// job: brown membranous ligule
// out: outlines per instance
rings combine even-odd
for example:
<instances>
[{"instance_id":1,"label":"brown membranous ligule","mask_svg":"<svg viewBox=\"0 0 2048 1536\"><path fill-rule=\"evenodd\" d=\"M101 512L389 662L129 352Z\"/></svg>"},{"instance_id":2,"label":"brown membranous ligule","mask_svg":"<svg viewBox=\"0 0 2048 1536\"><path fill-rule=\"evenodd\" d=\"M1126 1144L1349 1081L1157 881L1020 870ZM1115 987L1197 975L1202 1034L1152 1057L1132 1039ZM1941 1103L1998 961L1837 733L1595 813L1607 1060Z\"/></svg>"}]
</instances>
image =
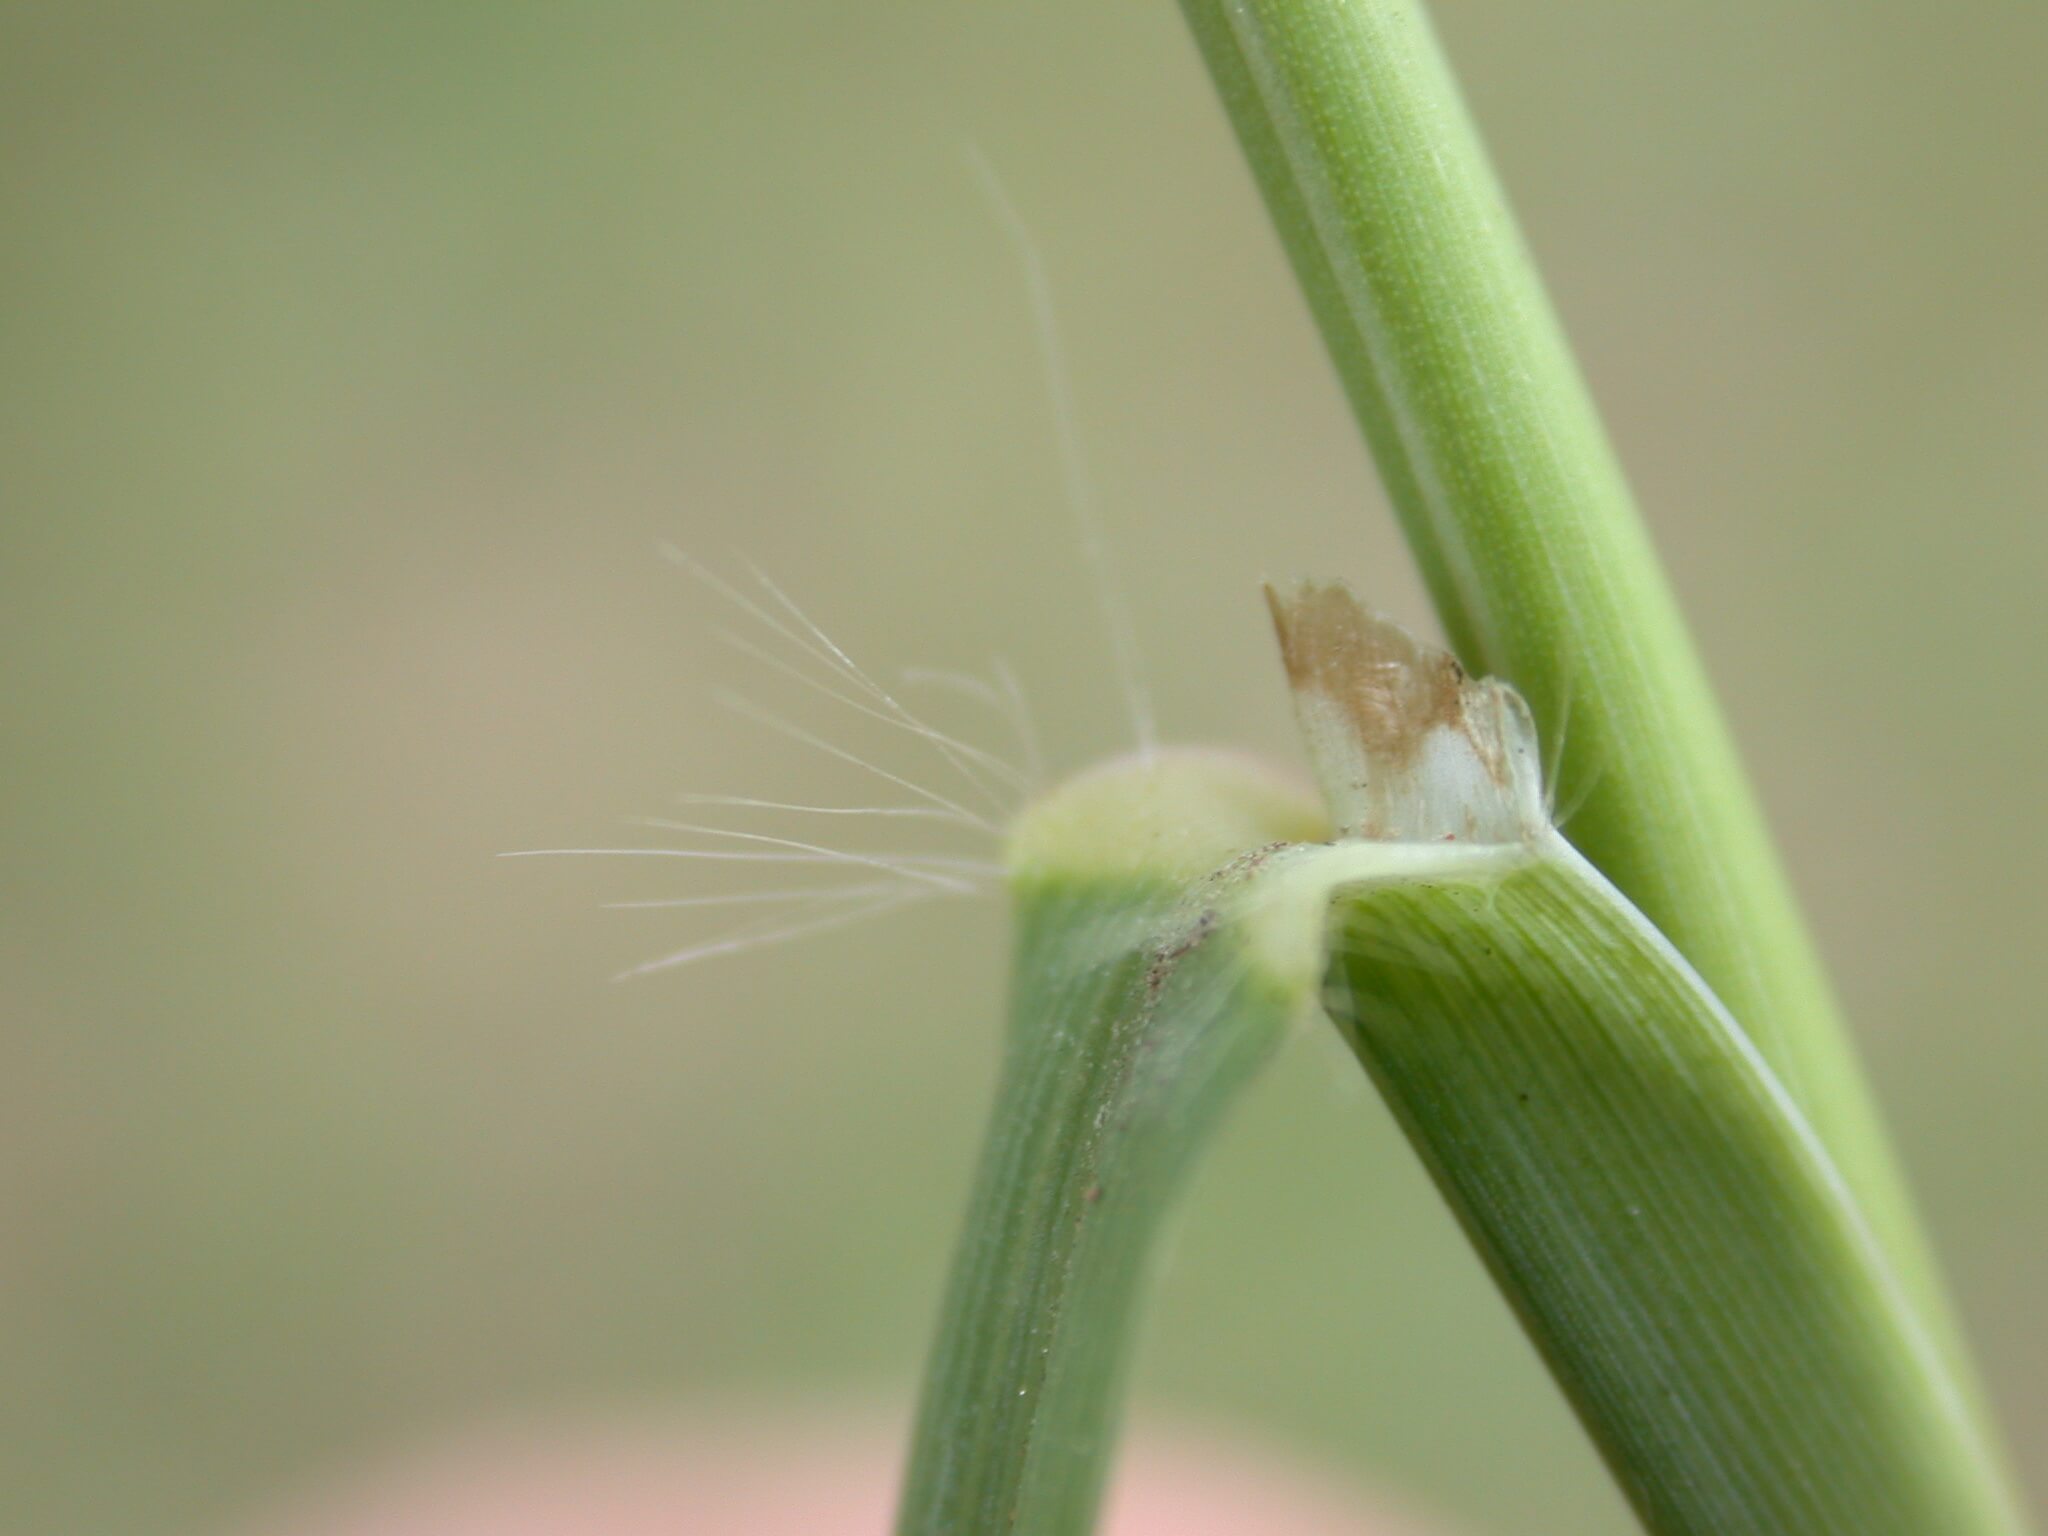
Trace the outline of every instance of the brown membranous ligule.
<instances>
[{"instance_id":1,"label":"brown membranous ligule","mask_svg":"<svg viewBox=\"0 0 2048 1536\"><path fill-rule=\"evenodd\" d=\"M1464 717L1465 670L1449 652L1427 645L1368 611L1343 583L1303 581L1285 596L1269 585L1266 592L1290 684L1297 690L1310 690L1338 706L1350 722L1361 745L1373 759L1390 764L1413 762L1430 728L1460 728Z\"/></svg>"},{"instance_id":2,"label":"brown membranous ligule","mask_svg":"<svg viewBox=\"0 0 2048 1536\"><path fill-rule=\"evenodd\" d=\"M1353 835L1376 841L1520 841L1546 824L1533 724L1520 697L1500 679L1473 679L1449 652L1424 642L1364 606L1342 582L1302 582L1285 591L1268 588L1267 596L1302 728L1327 801L1338 821Z\"/></svg>"}]
</instances>

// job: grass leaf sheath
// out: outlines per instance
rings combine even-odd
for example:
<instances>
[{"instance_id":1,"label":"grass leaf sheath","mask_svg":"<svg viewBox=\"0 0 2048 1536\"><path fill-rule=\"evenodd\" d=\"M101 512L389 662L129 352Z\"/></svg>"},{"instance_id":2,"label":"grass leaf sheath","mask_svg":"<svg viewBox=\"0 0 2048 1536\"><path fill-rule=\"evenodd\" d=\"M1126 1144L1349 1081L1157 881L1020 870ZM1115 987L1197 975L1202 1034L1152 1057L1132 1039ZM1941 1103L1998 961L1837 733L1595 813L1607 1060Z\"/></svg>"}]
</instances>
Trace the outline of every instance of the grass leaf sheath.
<instances>
[{"instance_id":1,"label":"grass leaf sheath","mask_svg":"<svg viewBox=\"0 0 2048 1536\"><path fill-rule=\"evenodd\" d=\"M1080 1536L1093 1526L1154 1236L1221 1116L1273 1049L1305 998L1299 975L1287 982L1247 952L1244 926L1231 915L1243 886L1232 859L1262 845L1321 833L1320 813L1233 758L1166 753L1124 761L1071 784L1025 816L1012 842L1013 894L1018 918L1010 1024L996 1098L930 1361L897 1530L900 1536Z\"/></svg>"}]
</instances>

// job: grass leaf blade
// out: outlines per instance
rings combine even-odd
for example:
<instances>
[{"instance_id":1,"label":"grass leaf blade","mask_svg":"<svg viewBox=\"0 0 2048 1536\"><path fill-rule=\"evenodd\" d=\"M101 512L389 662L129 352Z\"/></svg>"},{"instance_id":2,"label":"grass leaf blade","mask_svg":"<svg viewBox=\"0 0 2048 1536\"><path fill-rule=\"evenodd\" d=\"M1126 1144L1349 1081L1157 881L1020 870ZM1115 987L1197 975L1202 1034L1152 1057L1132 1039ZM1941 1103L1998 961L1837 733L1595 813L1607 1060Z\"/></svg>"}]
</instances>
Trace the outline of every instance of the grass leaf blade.
<instances>
[{"instance_id":1,"label":"grass leaf blade","mask_svg":"<svg viewBox=\"0 0 2048 1536\"><path fill-rule=\"evenodd\" d=\"M1827 1153L1775 1076L1691 968L1604 878L1558 838L1549 838L1520 869L1488 883L1401 881L1341 893L1333 908L1326 1005L1403 1126L1648 1527L1663 1536L1753 1531L1785 1536L2010 1533L2025 1528L1970 1407ZM1427 964L1402 957L1390 934Z\"/></svg>"}]
</instances>

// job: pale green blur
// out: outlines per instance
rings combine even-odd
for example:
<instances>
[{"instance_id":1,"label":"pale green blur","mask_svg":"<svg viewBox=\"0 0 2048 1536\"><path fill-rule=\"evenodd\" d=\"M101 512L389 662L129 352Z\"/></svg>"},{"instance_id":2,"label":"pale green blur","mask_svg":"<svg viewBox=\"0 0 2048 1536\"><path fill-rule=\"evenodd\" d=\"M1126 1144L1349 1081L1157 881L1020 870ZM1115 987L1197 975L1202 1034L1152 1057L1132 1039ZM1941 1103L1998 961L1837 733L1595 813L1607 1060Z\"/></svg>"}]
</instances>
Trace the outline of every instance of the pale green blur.
<instances>
[{"instance_id":1,"label":"pale green blur","mask_svg":"<svg viewBox=\"0 0 2048 1536\"><path fill-rule=\"evenodd\" d=\"M1005 937L999 902L945 903L610 988L607 975L758 914L594 911L598 900L765 888L776 867L494 861L505 848L635 842L626 813L741 823L738 813L674 807L676 789L877 804L902 792L717 709L725 687L954 796L946 762L719 644L729 611L653 551L666 538L737 577L751 555L872 670L1014 663L1061 771L1131 744L1062 486L1022 278L962 150L979 143L1037 235L1061 310L1077 417L1167 738L1296 755L1257 587L1264 575L1338 574L1418 623L1427 611L1271 233L1172 6L10 5L0 12L0 902L0 1530L150 1534L218 1531L253 1505L492 1416L819 1395L904 1404L919 1366L995 1058ZM2043 893L2048 430L2048 11L2025 5L1683 8L1445 0L1446 35L1735 718L1953 1273L2024 1469L2048 1460ZM1355 1066L1321 1033L1304 1035L1203 1173L1141 1359L1148 1409L1276 1439L1500 1536L1627 1531L1622 1505ZM990 857L993 839L762 817L766 833ZM1003 724L935 693L934 713L1008 752Z\"/></svg>"}]
</instances>

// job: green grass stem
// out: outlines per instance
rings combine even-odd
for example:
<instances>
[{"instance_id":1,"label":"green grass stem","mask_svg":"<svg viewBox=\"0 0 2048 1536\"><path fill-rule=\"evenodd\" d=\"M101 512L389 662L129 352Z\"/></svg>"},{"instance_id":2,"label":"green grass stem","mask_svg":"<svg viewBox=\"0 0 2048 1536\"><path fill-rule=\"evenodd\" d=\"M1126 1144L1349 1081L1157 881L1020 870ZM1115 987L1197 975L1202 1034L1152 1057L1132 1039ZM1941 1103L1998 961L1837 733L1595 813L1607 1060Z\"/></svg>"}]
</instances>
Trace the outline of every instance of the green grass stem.
<instances>
[{"instance_id":1,"label":"green grass stem","mask_svg":"<svg viewBox=\"0 0 2048 1536\"><path fill-rule=\"evenodd\" d=\"M1559 803L1577 804L1570 837L1699 970L1810 1117L1958 1359L1964 1354L1873 1100L1710 687L1600 421L1435 38L1417 0L1182 0L1185 11L1456 652L1473 671L1506 679L1528 700L1547 735L1564 734Z\"/></svg>"}]
</instances>

